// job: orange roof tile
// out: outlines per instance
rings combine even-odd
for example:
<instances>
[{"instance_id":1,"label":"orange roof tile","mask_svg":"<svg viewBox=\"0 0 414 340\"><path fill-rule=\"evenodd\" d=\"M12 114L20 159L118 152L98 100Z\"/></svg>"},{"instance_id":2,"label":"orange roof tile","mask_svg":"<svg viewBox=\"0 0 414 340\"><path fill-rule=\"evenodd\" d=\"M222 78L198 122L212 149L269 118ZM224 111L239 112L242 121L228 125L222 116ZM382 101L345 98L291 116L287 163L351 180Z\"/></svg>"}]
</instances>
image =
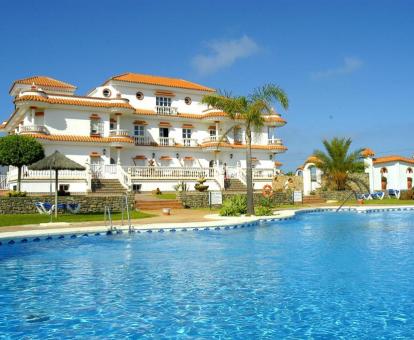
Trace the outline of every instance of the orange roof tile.
<instances>
[{"instance_id":1,"label":"orange roof tile","mask_svg":"<svg viewBox=\"0 0 414 340\"><path fill-rule=\"evenodd\" d=\"M23 95L15 99L15 102L30 101L41 102L53 104L69 105L84 106L93 107L110 108L114 107L117 108L121 108L134 109L130 104L126 103L113 102L110 100L99 98L85 97L75 96L61 97L63 96L55 97L46 97L34 95Z\"/></svg>"},{"instance_id":2,"label":"orange roof tile","mask_svg":"<svg viewBox=\"0 0 414 340\"><path fill-rule=\"evenodd\" d=\"M12 87L12 89L15 84L21 84L32 85L33 83L38 86L42 87L51 87L64 89L75 90L76 86L56 79L45 76L34 76L32 77L25 78L23 79L17 80L13 83Z\"/></svg>"},{"instance_id":3,"label":"orange roof tile","mask_svg":"<svg viewBox=\"0 0 414 340\"><path fill-rule=\"evenodd\" d=\"M370 157L375 155L374 151L373 150L369 148L365 148L361 153L362 157Z\"/></svg>"},{"instance_id":4,"label":"orange roof tile","mask_svg":"<svg viewBox=\"0 0 414 340\"><path fill-rule=\"evenodd\" d=\"M31 136L35 138L48 140L55 141L61 141L80 142L103 143L119 142L124 143L134 143L133 139L129 137L114 137L116 138L108 137L85 136L71 135L55 135L33 134L25 134Z\"/></svg>"},{"instance_id":5,"label":"orange roof tile","mask_svg":"<svg viewBox=\"0 0 414 340\"><path fill-rule=\"evenodd\" d=\"M281 166L284 164L282 162L276 161L275 160L274 164L277 168L277 166Z\"/></svg>"},{"instance_id":6,"label":"orange roof tile","mask_svg":"<svg viewBox=\"0 0 414 340\"><path fill-rule=\"evenodd\" d=\"M115 76L106 81L105 84L111 80L121 81L133 83L146 84L164 86L169 87L189 89L194 90L211 92L215 92L215 90L211 88L195 83L181 79L164 77L150 75L131 73L125 73L120 75Z\"/></svg>"},{"instance_id":7,"label":"orange roof tile","mask_svg":"<svg viewBox=\"0 0 414 340\"><path fill-rule=\"evenodd\" d=\"M136 156L132 159L139 160L144 160L148 158L144 155L138 155Z\"/></svg>"},{"instance_id":8,"label":"orange roof tile","mask_svg":"<svg viewBox=\"0 0 414 340\"><path fill-rule=\"evenodd\" d=\"M4 122L0 124L0 129L4 129L7 123L8 122Z\"/></svg>"},{"instance_id":9,"label":"orange roof tile","mask_svg":"<svg viewBox=\"0 0 414 340\"><path fill-rule=\"evenodd\" d=\"M412 164L414 164L414 159L400 156L396 155L390 155L392 156L387 156L376 158L373 161L374 164L378 164L394 162L402 162Z\"/></svg>"}]
</instances>

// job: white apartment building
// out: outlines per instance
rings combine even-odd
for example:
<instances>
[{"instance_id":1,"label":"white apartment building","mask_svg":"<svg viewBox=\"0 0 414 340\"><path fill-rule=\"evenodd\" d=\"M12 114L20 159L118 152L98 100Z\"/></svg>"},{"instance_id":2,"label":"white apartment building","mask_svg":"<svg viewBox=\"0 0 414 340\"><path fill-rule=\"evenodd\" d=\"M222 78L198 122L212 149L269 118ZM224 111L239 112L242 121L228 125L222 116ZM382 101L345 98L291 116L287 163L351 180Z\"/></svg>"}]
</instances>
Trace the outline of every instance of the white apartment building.
<instances>
[{"instance_id":1,"label":"white apartment building","mask_svg":"<svg viewBox=\"0 0 414 340\"><path fill-rule=\"evenodd\" d=\"M61 171L61 183L69 186L69 191L73 193L85 193L91 190L92 179L110 179L119 181L126 190L138 189L148 191L158 188L165 191L172 190L176 184L182 181L187 182L190 191L198 178L205 177L210 190L223 190L225 178L233 178L245 183L246 164L245 157L246 150L243 121L230 119L225 112L214 110L201 103L202 97L216 90L186 80L130 73L125 73L111 78L84 96L75 95L76 86L49 77L37 76L14 81L10 90L15 106L14 112L0 127L6 133L31 135L43 144L47 156L56 150L88 168L83 172ZM260 189L271 181L277 170L276 154L285 152L286 148L277 136L277 128L287 123L277 112L265 116L265 125L261 131L254 133L252 150L254 165L253 175L256 189ZM50 175L48 171L41 172L24 169L22 190L30 192L50 192ZM11 188L16 185L17 170L12 168L7 173L7 185Z\"/></svg>"},{"instance_id":2,"label":"white apartment building","mask_svg":"<svg viewBox=\"0 0 414 340\"><path fill-rule=\"evenodd\" d=\"M369 176L369 188L371 193L378 191L386 191L390 189L397 190L409 190L413 188L413 177L414 159L396 155L391 156L375 157L375 153L371 149L367 148L363 150L361 155L365 164L365 171ZM316 166L317 160L314 156L310 156L305 162L305 164L297 169L296 175L303 176L303 187L304 195L308 195L317 189L321 188L323 172Z\"/></svg>"}]
</instances>

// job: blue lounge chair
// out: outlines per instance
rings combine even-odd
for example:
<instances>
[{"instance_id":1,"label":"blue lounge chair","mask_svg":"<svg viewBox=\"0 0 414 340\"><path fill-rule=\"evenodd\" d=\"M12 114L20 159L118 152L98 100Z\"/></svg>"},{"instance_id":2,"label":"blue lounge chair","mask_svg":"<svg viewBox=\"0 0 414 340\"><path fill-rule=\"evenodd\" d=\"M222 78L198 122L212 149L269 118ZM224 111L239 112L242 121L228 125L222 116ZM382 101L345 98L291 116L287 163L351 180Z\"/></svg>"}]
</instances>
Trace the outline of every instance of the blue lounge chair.
<instances>
[{"instance_id":1,"label":"blue lounge chair","mask_svg":"<svg viewBox=\"0 0 414 340\"><path fill-rule=\"evenodd\" d=\"M362 200L360 199L365 200L369 200L373 199L371 195L372 194L366 193L364 194L357 194L357 199Z\"/></svg>"},{"instance_id":2,"label":"blue lounge chair","mask_svg":"<svg viewBox=\"0 0 414 340\"><path fill-rule=\"evenodd\" d=\"M54 206L51 204L47 202L36 202L35 205L36 208L40 214L46 214L50 215L53 211L54 210Z\"/></svg>"},{"instance_id":3,"label":"blue lounge chair","mask_svg":"<svg viewBox=\"0 0 414 340\"><path fill-rule=\"evenodd\" d=\"M81 205L79 204L81 203L70 203L66 205L66 209L71 213L75 214L79 213Z\"/></svg>"},{"instance_id":4,"label":"blue lounge chair","mask_svg":"<svg viewBox=\"0 0 414 340\"><path fill-rule=\"evenodd\" d=\"M384 192L380 191L381 192L377 192L371 193L372 200L373 199L377 199L381 200L383 199L385 195Z\"/></svg>"},{"instance_id":5,"label":"blue lounge chair","mask_svg":"<svg viewBox=\"0 0 414 340\"><path fill-rule=\"evenodd\" d=\"M389 197L399 199L400 197L401 191L396 189L389 189L388 192Z\"/></svg>"}]
</instances>

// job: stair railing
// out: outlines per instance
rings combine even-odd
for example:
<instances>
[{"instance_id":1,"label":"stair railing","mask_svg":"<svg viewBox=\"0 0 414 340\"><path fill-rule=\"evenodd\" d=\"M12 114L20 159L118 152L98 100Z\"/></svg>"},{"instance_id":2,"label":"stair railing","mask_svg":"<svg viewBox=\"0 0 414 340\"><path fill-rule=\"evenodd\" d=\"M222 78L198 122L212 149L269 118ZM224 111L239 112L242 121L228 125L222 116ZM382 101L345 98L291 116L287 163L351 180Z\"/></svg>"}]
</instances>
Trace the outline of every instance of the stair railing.
<instances>
[{"instance_id":1,"label":"stair railing","mask_svg":"<svg viewBox=\"0 0 414 340\"><path fill-rule=\"evenodd\" d=\"M109 234L113 234L111 233L116 232L116 227L113 226L112 218L111 213L110 207L109 206L105 206L104 209L104 216L105 226L108 226L108 222L109 223L109 227L107 233Z\"/></svg>"},{"instance_id":2,"label":"stair railing","mask_svg":"<svg viewBox=\"0 0 414 340\"><path fill-rule=\"evenodd\" d=\"M353 189L352 192L345 198L337 209L336 212L339 212L340 210L351 197L352 195L356 196L354 197L357 198L357 195L355 191Z\"/></svg>"}]
</instances>

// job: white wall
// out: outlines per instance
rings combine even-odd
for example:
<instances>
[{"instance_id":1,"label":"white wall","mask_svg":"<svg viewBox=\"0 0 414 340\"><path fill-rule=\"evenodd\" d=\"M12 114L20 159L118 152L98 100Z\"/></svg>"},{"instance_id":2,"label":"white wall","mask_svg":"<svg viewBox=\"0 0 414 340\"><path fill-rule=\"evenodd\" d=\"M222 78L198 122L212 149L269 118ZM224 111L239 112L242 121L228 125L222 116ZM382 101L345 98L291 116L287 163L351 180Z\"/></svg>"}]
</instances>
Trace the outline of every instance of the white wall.
<instances>
[{"instance_id":1,"label":"white wall","mask_svg":"<svg viewBox=\"0 0 414 340\"><path fill-rule=\"evenodd\" d=\"M372 170L373 177L374 191L380 191L382 188L381 183L381 179L384 175L387 179L387 189L407 190L407 178L410 177L414 178L414 174L408 174L406 169L410 168L413 169L414 167L412 165L406 164L399 162L389 162L391 163L379 164L374 164ZM387 173L381 175L381 171L382 167L387 169Z\"/></svg>"}]
</instances>

